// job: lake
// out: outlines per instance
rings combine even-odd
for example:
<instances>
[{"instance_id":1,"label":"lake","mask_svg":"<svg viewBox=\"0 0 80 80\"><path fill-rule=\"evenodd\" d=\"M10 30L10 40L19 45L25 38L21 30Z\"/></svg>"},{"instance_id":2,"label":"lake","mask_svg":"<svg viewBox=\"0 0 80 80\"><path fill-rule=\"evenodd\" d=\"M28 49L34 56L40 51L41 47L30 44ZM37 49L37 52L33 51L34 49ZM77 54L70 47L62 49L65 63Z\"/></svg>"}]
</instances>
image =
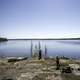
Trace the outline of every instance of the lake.
<instances>
[{"instance_id":1,"label":"lake","mask_svg":"<svg viewBox=\"0 0 80 80\"><path fill-rule=\"evenodd\" d=\"M47 48L47 56L57 56L57 55L61 56L65 56L79 58L80 56L80 40L32 40L33 47L32 51L34 52L36 48L37 50L39 46L39 41L41 45L41 48L43 56L44 56L45 52L45 44ZM7 56L5 57L10 56L24 56L31 57L31 40L10 40L6 42L0 42L0 54L1 58L3 56Z\"/></svg>"}]
</instances>

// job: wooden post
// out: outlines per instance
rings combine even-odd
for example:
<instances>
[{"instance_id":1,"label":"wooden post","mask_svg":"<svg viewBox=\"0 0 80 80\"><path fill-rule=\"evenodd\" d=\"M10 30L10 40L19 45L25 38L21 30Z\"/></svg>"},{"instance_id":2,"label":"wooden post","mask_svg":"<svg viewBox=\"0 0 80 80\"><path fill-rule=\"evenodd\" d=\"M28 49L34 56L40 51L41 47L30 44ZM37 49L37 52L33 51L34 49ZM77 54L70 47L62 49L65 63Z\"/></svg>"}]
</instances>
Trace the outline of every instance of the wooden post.
<instances>
[{"instance_id":1,"label":"wooden post","mask_svg":"<svg viewBox=\"0 0 80 80\"><path fill-rule=\"evenodd\" d=\"M33 44L31 39L31 57L32 59L33 51Z\"/></svg>"},{"instance_id":2,"label":"wooden post","mask_svg":"<svg viewBox=\"0 0 80 80\"><path fill-rule=\"evenodd\" d=\"M47 48L45 44L45 60L47 57Z\"/></svg>"},{"instance_id":3,"label":"wooden post","mask_svg":"<svg viewBox=\"0 0 80 80\"><path fill-rule=\"evenodd\" d=\"M56 70L59 70L60 66L59 59L58 55L56 58Z\"/></svg>"},{"instance_id":4,"label":"wooden post","mask_svg":"<svg viewBox=\"0 0 80 80\"><path fill-rule=\"evenodd\" d=\"M43 51L39 50L39 60L42 59L42 52Z\"/></svg>"},{"instance_id":5,"label":"wooden post","mask_svg":"<svg viewBox=\"0 0 80 80\"><path fill-rule=\"evenodd\" d=\"M40 42L39 43L39 58L38 56L39 60L42 59L42 52Z\"/></svg>"}]
</instances>

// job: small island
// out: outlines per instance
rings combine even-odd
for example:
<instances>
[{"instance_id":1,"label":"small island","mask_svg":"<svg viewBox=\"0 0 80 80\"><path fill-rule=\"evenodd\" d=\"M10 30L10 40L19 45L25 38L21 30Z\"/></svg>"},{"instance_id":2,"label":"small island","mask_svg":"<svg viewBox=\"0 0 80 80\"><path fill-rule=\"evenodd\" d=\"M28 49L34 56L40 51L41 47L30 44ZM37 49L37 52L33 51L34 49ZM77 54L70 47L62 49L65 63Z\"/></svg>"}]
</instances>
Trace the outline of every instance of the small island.
<instances>
[{"instance_id":1,"label":"small island","mask_svg":"<svg viewBox=\"0 0 80 80\"><path fill-rule=\"evenodd\" d=\"M7 40L9 39L5 38L0 37L0 42L5 41L9 41Z\"/></svg>"}]
</instances>

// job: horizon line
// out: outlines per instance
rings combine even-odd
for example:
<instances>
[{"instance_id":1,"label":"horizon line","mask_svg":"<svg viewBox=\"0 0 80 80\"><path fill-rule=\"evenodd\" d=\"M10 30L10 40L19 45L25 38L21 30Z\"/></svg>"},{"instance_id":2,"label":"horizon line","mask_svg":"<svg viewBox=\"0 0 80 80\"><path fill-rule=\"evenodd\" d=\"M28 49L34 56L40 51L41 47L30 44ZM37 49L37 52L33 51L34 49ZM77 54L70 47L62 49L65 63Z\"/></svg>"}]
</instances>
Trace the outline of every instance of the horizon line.
<instances>
[{"instance_id":1,"label":"horizon line","mask_svg":"<svg viewBox=\"0 0 80 80\"><path fill-rule=\"evenodd\" d=\"M80 39L79 37L77 38L14 38L10 39L10 38L7 40L68 40L71 39L69 40L76 39Z\"/></svg>"}]
</instances>

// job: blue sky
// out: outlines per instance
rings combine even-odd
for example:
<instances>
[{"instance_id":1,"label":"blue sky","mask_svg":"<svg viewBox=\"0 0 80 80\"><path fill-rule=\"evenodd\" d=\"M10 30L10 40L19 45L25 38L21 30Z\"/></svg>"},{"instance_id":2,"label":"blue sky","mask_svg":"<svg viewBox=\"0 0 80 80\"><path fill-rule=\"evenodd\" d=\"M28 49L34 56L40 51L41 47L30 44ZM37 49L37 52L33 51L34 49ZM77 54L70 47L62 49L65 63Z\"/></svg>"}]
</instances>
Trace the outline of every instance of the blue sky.
<instances>
[{"instance_id":1,"label":"blue sky","mask_svg":"<svg viewBox=\"0 0 80 80\"><path fill-rule=\"evenodd\" d=\"M8 38L53 38L70 37L80 37L80 0L0 0L0 35Z\"/></svg>"}]
</instances>

